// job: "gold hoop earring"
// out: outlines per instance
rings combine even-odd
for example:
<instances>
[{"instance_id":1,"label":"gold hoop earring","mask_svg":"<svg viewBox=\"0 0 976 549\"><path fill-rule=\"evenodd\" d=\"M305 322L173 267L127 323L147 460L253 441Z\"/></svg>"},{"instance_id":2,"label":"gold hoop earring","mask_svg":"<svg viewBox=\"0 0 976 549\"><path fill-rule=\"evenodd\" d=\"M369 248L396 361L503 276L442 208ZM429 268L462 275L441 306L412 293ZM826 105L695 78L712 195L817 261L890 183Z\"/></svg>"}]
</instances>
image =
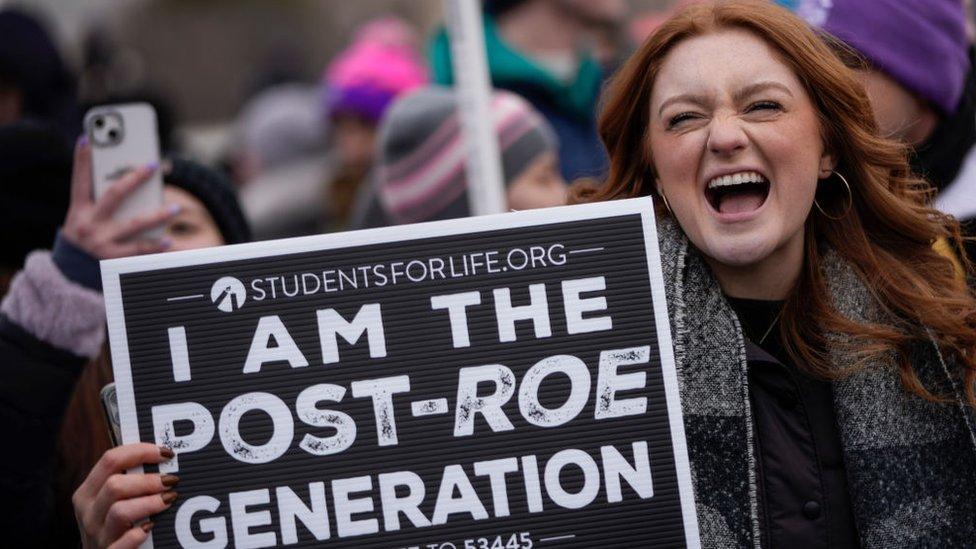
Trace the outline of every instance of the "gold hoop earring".
<instances>
[{"instance_id":1,"label":"gold hoop earring","mask_svg":"<svg viewBox=\"0 0 976 549\"><path fill-rule=\"evenodd\" d=\"M826 212L819 204L815 197L814 204L823 216L831 220L838 221L844 218L849 213L853 206L853 197L851 188L845 177L837 171L832 171L832 174L837 176L842 182L847 190L848 198L848 203L843 213L839 216L835 217L828 214Z\"/></svg>"},{"instance_id":2,"label":"gold hoop earring","mask_svg":"<svg viewBox=\"0 0 976 549\"><path fill-rule=\"evenodd\" d=\"M674 214L663 191L659 190L658 189L658 193L662 200L668 212L673 216Z\"/></svg>"}]
</instances>

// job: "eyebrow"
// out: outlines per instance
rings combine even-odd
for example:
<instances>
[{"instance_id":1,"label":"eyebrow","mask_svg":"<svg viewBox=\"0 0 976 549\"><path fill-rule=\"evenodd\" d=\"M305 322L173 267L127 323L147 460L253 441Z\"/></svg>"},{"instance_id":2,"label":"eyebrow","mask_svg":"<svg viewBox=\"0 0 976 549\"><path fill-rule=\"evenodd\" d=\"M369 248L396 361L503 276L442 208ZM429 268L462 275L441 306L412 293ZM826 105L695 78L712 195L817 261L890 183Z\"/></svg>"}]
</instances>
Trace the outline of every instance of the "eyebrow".
<instances>
[{"instance_id":1,"label":"eyebrow","mask_svg":"<svg viewBox=\"0 0 976 549\"><path fill-rule=\"evenodd\" d=\"M793 98L793 94L788 87L778 82L772 81L761 81L744 87L733 93L733 100L737 103L750 96L762 91L769 89L776 89ZM659 108L658 116L662 115L664 109L671 104L678 102L689 102L700 106L707 103L707 99L705 96L696 94L683 94L671 97L664 101Z\"/></svg>"},{"instance_id":2,"label":"eyebrow","mask_svg":"<svg viewBox=\"0 0 976 549\"><path fill-rule=\"evenodd\" d=\"M187 214L191 215L195 214L202 213L209 215L209 211L203 206L193 203L187 204L180 204L181 208L180 213L170 219L177 219L182 217Z\"/></svg>"},{"instance_id":3,"label":"eyebrow","mask_svg":"<svg viewBox=\"0 0 976 549\"><path fill-rule=\"evenodd\" d=\"M776 89L793 98L793 94L789 88L783 84L775 81L762 81L744 87L736 91L733 95L733 99L735 102L739 102L746 98L759 92L771 89Z\"/></svg>"},{"instance_id":4,"label":"eyebrow","mask_svg":"<svg viewBox=\"0 0 976 549\"><path fill-rule=\"evenodd\" d=\"M693 103L699 106L703 106L707 103L707 99L704 95L690 94L683 94L671 97L664 101L659 108L658 116L662 115L664 109L672 103L683 102Z\"/></svg>"}]
</instances>

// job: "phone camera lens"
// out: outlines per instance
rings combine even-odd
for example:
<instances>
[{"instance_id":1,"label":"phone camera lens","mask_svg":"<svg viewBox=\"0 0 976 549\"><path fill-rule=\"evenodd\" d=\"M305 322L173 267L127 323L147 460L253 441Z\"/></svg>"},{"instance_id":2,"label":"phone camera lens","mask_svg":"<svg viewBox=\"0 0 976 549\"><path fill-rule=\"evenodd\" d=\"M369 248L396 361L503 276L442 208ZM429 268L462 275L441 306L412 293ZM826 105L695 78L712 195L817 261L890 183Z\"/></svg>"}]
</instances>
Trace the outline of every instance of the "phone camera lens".
<instances>
[{"instance_id":1,"label":"phone camera lens","mask_svg":"<svg viewBox=\"0 0 976 549\"><path fill-rule=\"evenodd\" d=\"M112 129L107 132L108 137L113 141L117 139L118 135L118 131L114 129Z\"/></svg>"},{"instance_id":2,"label":"phone camera lens","mask_svg":"<svg viewBox=\"0 0 976 549\"><path fill-rule=\"evenodd\" d=\"M100 117L99 117L94 120L94 124L96 128L100 128L99 129L103 127L105 123L104 119Z\"/></svg>"}]
</instances>

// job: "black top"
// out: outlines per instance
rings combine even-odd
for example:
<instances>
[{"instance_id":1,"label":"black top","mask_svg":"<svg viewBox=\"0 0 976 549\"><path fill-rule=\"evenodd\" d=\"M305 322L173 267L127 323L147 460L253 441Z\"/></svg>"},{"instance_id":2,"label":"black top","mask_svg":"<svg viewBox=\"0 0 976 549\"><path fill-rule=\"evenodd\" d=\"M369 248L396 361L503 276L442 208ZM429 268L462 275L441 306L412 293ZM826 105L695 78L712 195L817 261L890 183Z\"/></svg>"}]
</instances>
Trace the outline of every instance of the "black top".
<instances>
[{"instance_id":1,"label":"black top","mask_svg":"<svg viewBox=\"0 0 976 549\"><path fill-rule=\"evenodd\" d=\"M848 494L841 441L837 428L830 382L807 375L794 366L781 344L777 322L783 302L727 298L740 320L746 340L750 400L756 437L756 461L760 522L763 548L847 548L860 546Z\"/></svg>"}]
</instances>

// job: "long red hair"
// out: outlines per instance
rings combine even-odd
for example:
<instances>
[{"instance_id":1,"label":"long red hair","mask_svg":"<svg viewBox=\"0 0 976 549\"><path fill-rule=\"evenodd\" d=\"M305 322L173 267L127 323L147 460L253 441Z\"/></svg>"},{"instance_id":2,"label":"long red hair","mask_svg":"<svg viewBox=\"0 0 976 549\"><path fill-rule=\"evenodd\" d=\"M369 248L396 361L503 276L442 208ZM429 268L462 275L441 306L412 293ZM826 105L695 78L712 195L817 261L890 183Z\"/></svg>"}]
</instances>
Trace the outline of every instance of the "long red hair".
<instances>
[{"instance_id":1,"label":"long red hair","mask_svg":"<svg viewBox=\"0 0 976 549\"><path fill-rule=\"evenodd\" d=\"M929 185L910 171L906 146L879 136L868 97L850 65L857 57L834 40L816 35L804 22L785 9L760 0L737 0L692 6L665 22L630 58L611 81L606 91L598 129L611 157L608 180L601 185L577 185L571 193L571 202L585 202L650 195L654 189L654 165L648 141L651 91L664 58L675 45L687 39L727 29L741 29L753 33L774 48L799 77L818 110L823 140L838 162L837 171L846 175L852 191L850 199L842 184L825 185L817 191L817 200L832 218L812 212L805 226L805 262L800 277L784 307L780 329L785 348L798 365L819 376L831 378L846 374L831 364L827 334L834 332L851 336L845 351L855 354L858 364L869 358L883 358L894 350L904 388L928 400L944 400L924 386L910 360L912 346L932 333L944 354L952 358L965 385L965 399L976 407L976 298L958 278L952 262L932 248L939 238L950 242L970 275L973 266L965 257L958 221L929 207L932 191ZM820 243L826 243L855 268L881 308L882 318L876 323L856 323L840 315L832 305L823 271ZM669 215L659 204L658 215Z\"/></svg>"}]
</instances>

